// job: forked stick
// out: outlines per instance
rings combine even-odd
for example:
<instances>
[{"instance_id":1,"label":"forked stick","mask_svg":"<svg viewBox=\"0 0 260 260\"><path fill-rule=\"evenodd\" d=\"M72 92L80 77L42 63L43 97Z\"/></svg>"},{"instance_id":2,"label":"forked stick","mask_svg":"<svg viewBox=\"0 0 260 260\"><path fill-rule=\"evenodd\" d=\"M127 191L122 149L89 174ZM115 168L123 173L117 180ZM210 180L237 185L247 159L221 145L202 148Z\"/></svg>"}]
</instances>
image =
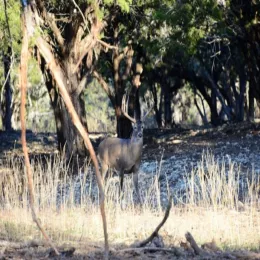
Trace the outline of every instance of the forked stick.
<instances>
[{"instance_id":1,"label":"forked stick","mask_svg":"<svg viewBox=\"0 0 260 260\"><path fill-rule=\"evenodd\" d=\"M170 210L172 206L172 194L169 198L168 204L166 209L164 217L160 224L159 224L150 236L151 237L149 237L143 241L139 242L140 243L133 245L138 248L139 247L143 247L153 240L154 237L158 236L158 233L161 228L164 224L168 218L169 216Z\"/></svg>"}]
</instances>

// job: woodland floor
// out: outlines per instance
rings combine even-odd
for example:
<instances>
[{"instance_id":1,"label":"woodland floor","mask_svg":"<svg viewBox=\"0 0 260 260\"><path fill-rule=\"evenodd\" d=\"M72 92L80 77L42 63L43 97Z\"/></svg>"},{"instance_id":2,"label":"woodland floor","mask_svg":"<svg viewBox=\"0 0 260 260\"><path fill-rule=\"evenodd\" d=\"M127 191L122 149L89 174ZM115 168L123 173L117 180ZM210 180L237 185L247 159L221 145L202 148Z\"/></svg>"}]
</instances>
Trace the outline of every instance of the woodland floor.
<instances>
[{"instance_id":1,"label":"woodland floor","mask_svg":"<svg viewBox=\"0 0 260 260\"><path fill-rule=\"evenodd\" d=\"M250 123L244 123L242 124L231 124L222 126L217 128L193 129L185 129L181 128L165 130L145 130L145 134L143 161L161 160L162 155L164 160L171 159L186 158L193 161L200 160L202 151L209 148L216 156L223 157L229 157L240 162L242 167L246 170L254 168L256 173L260 175L260 124ZM172 248L168 251L164 250L160 251L152 252L148 249L139 249L133 250L120 245L117 249L112 250L110 259L260 259L260 252L231 251L225 252L208 249L203 251L200 255L196 255L191 247L185 244L177 248ZM49 249L41 244L23 243L5 241L5 237L0 237L0 259L47 259L52 257L50 251ZM40 133L33 133L28 130L27 139L30 154L34 156L37 155L46 155L55 153L56 138L54 134ZM20 132L15 132L8 133L0 131L0 175L2 163L7 154L22 156L20 137ZM92 245L87 241L83 243L75 245L76 251L72 256L53 257L55 259L63 259L69 257L69 259L103 259L102 245ZM101 139L93 139L95 147Z\"/></svg>"}]
</instances>

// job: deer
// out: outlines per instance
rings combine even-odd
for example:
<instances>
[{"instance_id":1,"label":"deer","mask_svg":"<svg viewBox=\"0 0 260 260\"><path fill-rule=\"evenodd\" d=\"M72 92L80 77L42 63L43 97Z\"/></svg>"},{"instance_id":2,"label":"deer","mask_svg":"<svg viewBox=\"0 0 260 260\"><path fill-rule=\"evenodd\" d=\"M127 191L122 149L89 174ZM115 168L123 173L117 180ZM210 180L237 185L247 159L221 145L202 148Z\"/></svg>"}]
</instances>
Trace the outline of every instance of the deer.
<instances>
[{"instance_id":1,"label":"deer","mask_svg":"<svg viewBox=\"0 0 260 260\"><path fill-rule=\"evenodd\" d=\"M133 179L135 192L136 192L139 204L141 203L141 199L139 191L138 182L138 175L141 159L143 148L143 129L144 127L143 122L145 118L149 113L151 109L143 116L142 120L137 120L128 114L128 101L126 104L126 96L124 95L122 99L122 114L132 122L133 131L130 139L124 139L116 137L109 137L103 140L98 147L98 153L99 159L101 163L101 174L104 182L104 180L107 172L109 168L113 169L119 172L120 184L120 195L123 188L124 174L128 174L133 173Z\"/></svg>"}]
</instances>

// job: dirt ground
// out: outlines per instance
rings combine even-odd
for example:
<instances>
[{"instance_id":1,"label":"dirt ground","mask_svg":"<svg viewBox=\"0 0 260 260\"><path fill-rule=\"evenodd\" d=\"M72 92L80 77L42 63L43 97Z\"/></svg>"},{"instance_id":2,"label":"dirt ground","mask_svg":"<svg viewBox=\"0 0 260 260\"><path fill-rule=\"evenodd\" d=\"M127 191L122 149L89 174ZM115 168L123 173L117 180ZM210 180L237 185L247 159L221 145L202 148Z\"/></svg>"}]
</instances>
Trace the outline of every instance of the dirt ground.
<instances>
[{"instance_id":1,"label":"dirt ground","mask_svg":"<svg viewBox=\"0 0 260 260\"><path fill-rule=\"evenodd\" d=\"M201 159L201 153L206 149L210 149L218 158L226 157L241 163L242 170L254 169L257 174L260 174L260 125L253 123L245 123L241 124L231 124L222 126L217 128L197 129L186 129L182 128L165 130L146 130L145 133L143 161L159 160L163 153L164 160L175 160L177 163L180 158L185 158L189 161L195 161ZM260 259L260 252L247 252L243 251L223 252L211 246L201 249L199 253L187 242L176 248L156 248L156 245L150 245L146 248L125 248L121 246L111 249L110 255L110 259ZM61 246L62 255L58 257L53 255L50 249L41 242L32 241L24 243L5 241L5 238L0 238L0 259L47 259L51 258L56 259L103 259L102 245L91 245L91 243L84 243L75 245L76 250L70 249L66 246ZM32 155L43 155L57 153L56 147L56 139L54 134L38 133L33 133L29 131L27 136L29 151ZM22 157L20 137L20 133L15 131L10 133L0 132L0 170L6 156L11 154ZM100 140L97 135L91 135L95 148Z\"/></svg>"}]
</instances>

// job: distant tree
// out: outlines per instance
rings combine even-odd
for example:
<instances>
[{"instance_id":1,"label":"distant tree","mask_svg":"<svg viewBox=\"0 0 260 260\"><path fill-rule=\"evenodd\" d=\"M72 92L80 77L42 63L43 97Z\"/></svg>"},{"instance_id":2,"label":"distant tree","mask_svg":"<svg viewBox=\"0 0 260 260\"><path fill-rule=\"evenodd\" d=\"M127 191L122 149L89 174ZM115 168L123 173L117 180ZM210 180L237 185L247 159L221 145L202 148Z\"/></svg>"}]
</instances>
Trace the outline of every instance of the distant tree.
<instances>
[{"instance_id":1,"label":"distant tree","mask_svg":"<svg viewBox=\"0 0 260 260\"><path fill-rule=\"evenodd\" d=\"M15 61L20 50L20 18L19 14L20 10L20 2L12 0L9 1L3 0L3 8L0 9L0 47L1 51L0 55L2 60L3 68L3 74L2 83L0 87L0 93L2 93L0 96L1 115L4 129L10 131L8 130L12 130L12 120L11 122L12 114L12 108L13 90L11 84L11 79L12 67L14 67Z\"/></svg>"},{"instance_id":2,"label":"distant tree","mask_svg":"<svg viewBox=\"0 0 260 260\"><path fill-rule=\"evenodd\" d=\"M149 9L153 8L151 1L133 1L128 12L124 12L115 5L111 5L110 10L110 16L106 16L106 22L111 26L104 31L104 36L113 47L112 52L102 53L94 71L93 74L99 81L101 85L107 94L115 110L117 126L117 136L123 138L129 138L132 131L132 125L129 119L123 116L121 109L122 97L127 91L129 95L129 113L134 117L134 113L137 119L141 119L141 115L139 99L139 89L142 82L141 78L143 70L143 62L144 62L142 50L142 34L149 20L147 14Z\"/></svg>"}]
</instances>

